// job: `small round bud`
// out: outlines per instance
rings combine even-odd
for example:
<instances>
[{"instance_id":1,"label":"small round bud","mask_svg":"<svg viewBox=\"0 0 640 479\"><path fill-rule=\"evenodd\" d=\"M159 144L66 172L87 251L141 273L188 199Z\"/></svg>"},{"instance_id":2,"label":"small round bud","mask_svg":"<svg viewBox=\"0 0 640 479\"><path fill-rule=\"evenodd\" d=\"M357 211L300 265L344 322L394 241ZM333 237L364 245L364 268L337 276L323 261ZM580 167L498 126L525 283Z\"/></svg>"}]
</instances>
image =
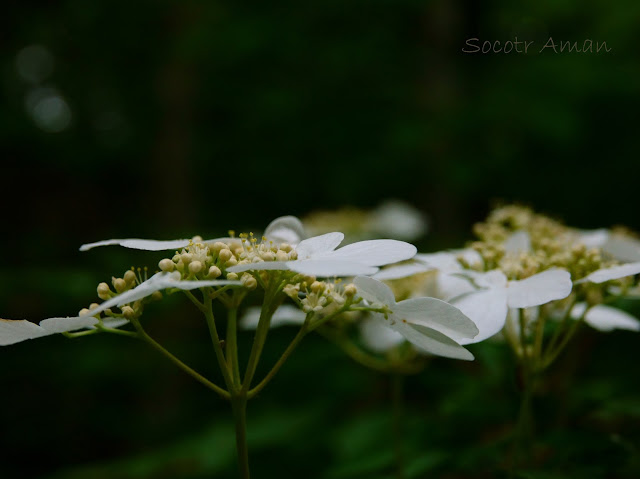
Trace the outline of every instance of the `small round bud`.
<instances>
[{"instance_id":1,"label":"small round bud","mask_svg":"<svg viewBox=\"0 0 640 479\"><path fill-rule=\"evenodd\" d=\"M157 301L161 300L163 296L161 292L159 291L155 291L151 296L152 300Z\"/></svg>"},{"instance_id":2,"label":"small round bud","mask_svg":"<svg viewBox=\"0 0 640 479\"><path fill-rule=\"evenodd\" d=\"M357 289L355 285L352 282L344 287L344 292L345 296L349 297L353 297L357 293Z\"/></svg>"},{"instance_id":3,"label":"small round bud","mask_svg":"<svg viewBox=\"0 0 640 479\"><path fill-rule=\"evenodd\" d=\"M227 274L227 279L230 280L237 280L238 278L238 274L236 273L231 272Z\"/></svg>"},{"instance_id":4,"label":"small round bud","mask_svg":"<svg viewBox=\"0 0 640 479\"><path fill-rule=\"evenodd\" d=\"M223 262L225 262L232 258L233 255L231 251L230 250L225 248L225 249L220 250L219 255L220 260Z\"/></svg>"},{"instance_id":5,"label":"small round bud","mask_svg":"<svg viewBox=\"0 0 640 479\"><path fill-rule=\"evenodd\" d=\"M204 266L203 265L200 261L192 261L189 265L189 271L192 273L196 274L202 271Z\"/></svg>"},{"instance_id":6,"label":"small round bud","mask_svg":"<svg viewBox=\"0 0 640 479\"><path fill-rule=\"evenodd\" d=\"M176 254L172 257L172 261L175 263L176 263L180 260L181 256L180 254Z\"/></svg>"},{"instance_id":7,"label":"small round bud","mask_svg":"<svg viewBox=\"0 0 640 479\"><path fill-rule=\"evenodd\" d=\"M312 292L316 293L320 293L323 291L324 291L325 286L324 283L318 281L314 281L311 285L310 288Z\"/></svg>"},{"instance_id":8,"label":"small round bud","mask_svg":"<svg viewBox=\"0 0 640 479\"><path fill-rule=\"evenodd\" d=\"M132 307L131 307L127 305L122 307L121 310L123 314L126 319L130 319L135 316L135 312Z\"/></svg>"},{"instance_id":9,"label":"small round bud","mask_svg":"<svg viewBox=\"0 0 640 479\"><path fill-rule=\"evenodd\" d=\"M115 289L117 293L121 293L127 290L127 285L124 279L120 278L116 278L112 281Z\"/></svg>"},{"instance_id":10,"label":"small round bud","mask_svg":"<svg viewBox=\"0 0 640 479\"><path fill-rule=\"evenodd\" d=\"M267 251L260 254L261 258L265 261L271 261L275 260L276 257L274 253L270 251Z\"/></svg>"},{"instance_id":11,"label":"small round bud","mask_svg":"<svg viewBox=\"0 0 640 479\"><path fill-rule=\"evenodd\" d=\"M97 293L99 298L105 300L109 299L111 296L111 291L107 283L103 282L98 285L97 289Z\"/></svg>"},{"instance_id":12,"label":"small round bud","mask_svg":"<svg viewBox=\"0 0 640 479\"><path fill-rule=\"evenodd\" d=\"M227 245L225 243L221 242L215 242L214 244L209 247L209 248L212 252L217 253L226 248L227 248Z\"/></svg>"},{"instance_id":13,"label":"small round bud","mask_svg":"<svg viewBox=\"0 0 640 479\"><path fill-rule=\"evenodd\" d=\"M99 304L97 303L91 303L89 306L89 310L93 310L99 307Z\"/></svg>"},{"instance_id":14,"label":"small round bud","mask_svg":"<svg viewBox=\"0 0 640 479\"><path fill-rule=\"evenodd\" d=\"M225 267L230 268L228 267L236 266L238 262L236 258L234 256L227 261L225 263Z\"/></svg>"},{"instance_id":15,"label":"small round bud","mask_svg":"<svg viewBox=\"0 0 640 479\"><path fill-rule=\"evenodd\" d=\"M281 245L280 243L279 249L287 253L291 252L293 248L292 247L290 244L286 243L282 243Z\"/></svg>"},{"instance_id":16,"label":"small round bud","mask_svg":"<svg viewBox=\"0 0 640 479\"><path fill-rule=\"evenodd\" d=\"M89 309L85 308L84 308L79 311L78 316L84 316L90 314L91 311Z\"/></svg>"},{"instance_id":17,"label":"small round bud","mask_svg":"<svg viewBox=\"0 0 640 479\"><path fill-rule=\"evenodd\" d=\"M197 235L193 237L192 240L193 243L202 243L203 239L202 236L198 235Z\"/></svg>"},{"instance_id":18,"label":"small round bud","mask_svg":"<svg viewBox=\"0 0 640 479\"><path fill-rule=\"evenodd\" d=\"M244 286L249 289L252 290L256 288L257 286L257 281L251 274L247 273L246 273L242 275L241 280Z\"/></svg>"},{"instance_id":19,"label":"small round bud","mask_svg":"<svg viewBox=\"0 0 640 479\"><path fill-rule=\"evenodd\" d=\"M292 250L288 255L290 260L296 260L298 258L298 254L296 250Z\"/></svg>"},{"instance_id":20,"label":"small round bud","mask_svg":"<svg viewBox=\"0 0 640 479\"><path fill-rule=\"evenodd\" d=\"M185 265L182 261L181 258L175 265L176 270L180 272L181 273L183 273L185 269Z\"/></svg>"},{"instance_id":21,"label":"small round bud","mask_svg":"<svg viewBox=\"0 0 640 479\"><path fill-rule=\"evenodd\" d=\"M189 264L193 259L193 255L190 253L184 253L180 255L182 262L185 264Z\"/></svg>"},{"instance_id":22,"label":"small round bud","mask_svg":"<svg viewBox=\"0 0 640 479\"><path fill-rule=\"evenodd\" d=\"M288 261L289 259L289 257L287 253L283 251L278 251L275 256L276 260L279 261Z\"/></svg>"},{"instance_id":23,"label":"small round bud","mask_svg":"<svg viewBox=\"0 0 640 479\"><path fill-rule=\"evenodd\" d=\"M130 287L136 284L137 280L136 274L132 270L128 270L124 275L123 278L129 287Z\"/></svg>"},{"instance_id":24,"label":"small round bud","mask_svg":"<svg viewBox=\"0 0 640 479\"><path fill-rule=\"evenodd\" d=\"M299 285L288 284L283 288L283 292L288 296L293 299L299 298L298 297L298 293L300 288Z\"/></svg>"},{"instance_id":25,"label":"small round bud","mask_svg":"<svg viewBox=\"0 0 640 479\"><path fill-rule=\"evenodd\" d=\"M167 258L165 258L158 263L159 268L164 272L172 272L175 268L175 263L171 260Z\"/></svg>"},{"instance_id":26,"label":"small round bud","mask_svg":"<svg viewBox=\"0 0 640 479\"><path fill-rule=\"evenodd\" d=\"M216 266L211 266L209 269L207 276L208 278L215 279L219 277L222 273L220 269Z\"/></svg>"}]
</instances>

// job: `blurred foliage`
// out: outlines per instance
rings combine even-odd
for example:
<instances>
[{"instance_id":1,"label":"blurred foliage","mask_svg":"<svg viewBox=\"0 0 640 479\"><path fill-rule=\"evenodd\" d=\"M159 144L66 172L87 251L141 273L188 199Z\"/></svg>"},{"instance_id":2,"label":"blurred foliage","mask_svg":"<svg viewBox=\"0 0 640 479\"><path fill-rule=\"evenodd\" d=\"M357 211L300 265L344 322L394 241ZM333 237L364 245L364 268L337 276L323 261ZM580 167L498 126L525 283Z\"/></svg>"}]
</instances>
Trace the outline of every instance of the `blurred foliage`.
<instances>
[{"instance_id":1,"label":"blurred foliage","mask_svg":"<svg viewBox=\"0 0 640 479\"><path fill-rule=\"evenodd\" d=\"M0 87L5 105L0 109L5 260L0 267L0 312L2 317L31 319L72 314L93 300L93 286L132 265L154 265L159 256L114 249L80 255L75 248L81 243L109 237L154 237L217 236L229 229L260 228L276 216L347 205L370 207L386 197L403 198L432 216L432 229L423 249L460 246L495 198L527 202L576 226L593 227L622 223L640 231L636 197L638 143L640 4L632 0L609 3L591 1L465 2L403 0L245 3L226 1L143 2L66 0L61 2L9 1L0 22ZM176 478L235 477L229 407L139 344L119 338L94 337L72 342L56 336L1 349L0 478ZM256 477L383 478L394 476L388 379L358 367L317 337L306 342L268 389L249 408L251 461ZM637 336L621 333L599 335L586 330L549 377L544 397L538 398L537 466L519 474L523 479L640 477L640 402ZM508 350L497 344L479 344L474 365L436 359L423 374L407 379L404 433L408 477L506 477L518 394ZM185 303L175 299L150 322L150 331L189 363L208 374L214 371L202 324ZM467 37L503 41L516 37L543 45L546 39L607 41L612 54L469 55L460 52ZM41 45L51 57L25 77L18 69L20 52L32 45ZM273 364L292 332L273 331L264 362Z\"/></svg>"}]
</instances>

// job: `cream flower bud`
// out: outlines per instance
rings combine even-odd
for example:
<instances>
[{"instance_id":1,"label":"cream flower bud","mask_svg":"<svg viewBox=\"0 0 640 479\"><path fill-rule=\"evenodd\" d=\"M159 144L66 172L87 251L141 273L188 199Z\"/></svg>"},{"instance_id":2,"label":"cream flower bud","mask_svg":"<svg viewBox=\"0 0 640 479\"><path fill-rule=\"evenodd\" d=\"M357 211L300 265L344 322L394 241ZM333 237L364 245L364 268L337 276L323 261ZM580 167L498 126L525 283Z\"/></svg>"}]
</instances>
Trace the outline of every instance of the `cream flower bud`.
<instances>
[{"instance_id":1,"label":"cream flower bud","mask_svg":"<svg viewBox=\"0 0 640 479\"><path fill-rule=\"evenodd\" d=\"M124 292L127 288L126 282L121 278L112 278L112 283L117 293L120 293Z\"/></svg>"},{"instance_id":2,"label":"cream flower bud","mask_svg":"<svg viewBox=\"0 0 640 479\"><path fill-rule=\"evenodd\" d=\"M344 292L345 296L349 297L353 297L357 293L357 289L355 285L352 282L344 287Z\"/></svg>"},{"instance_id":3,"label":"cream flower bud","mask_svg":"<svg viewBox=\"0 0 640 479\"><path fill-rule=\"evenodd\" d=\"M80 310L78 314L79 316L83 316L86 315L90 313L90 310L86 308L84 308Z\"/></svg>"},{"instance_id":4,"label":"cream flower bud","mask_svg":"<svg viewBox=\"0 0 640 479\"><path fill-rule=\"evenodd\" d=\"M246 273L241 276L241 281L245 287L251 290L255 289L257 286L257 281L251 274L247 273Z\"/></svg>"},{"instance_id":5,"label":"cream flower bud","mask_svg":"<svg viewBox=\"0 0 640 479\"><path fill-rule=\"evenodd\" d=\"M225 249L220 250L219 255L220 260L223 262L225 262L232 258L233 254L232 253L229 249L225 248Z\"/></svg>"},{"instance_id":6,"label":"cream flower bud","mask_svg":"<svg viewBox=\"0 0 640 479\"><path fill-rule=\"evenodd\" d=\"M225 243L221 242L215 242L213 245L209 246L210 251L217 253L226 248L227 248L227 245Z\"/></svg>"},{"instance_id":7,"label":"cream flower bud","mask_svg":"<svg viewBox=\"0 0 640 479\"><path fill-rule=\"evenodd\" d=\"M181 255L180 254L176 254L172 257L172 261L175 263L176 263L181 259Z\"/></svg>"},{"instance_id":8,"label":"cream flower bud","mask_svg":"<svg viewBox=\"0 0 640 479\"><path fill-rule=\"evenodd\" d=\"M132 287L136 284L137 280L136 274L132 270L128 270L124 275L123 278L125 281L128 287Z\"/></svg>"},{"instance_id":9,"label":"cream flower bud","mask_svg":"<svg viewBox=\"0 0 640 479\"><path fill-rule=\"evenodd\" d=\"M276 257L274 253L270 251L267 251L260 254L261 258L266 261L273 261L275 258Z\"/></svg>"},{"instance_id":10,"label":"cream flower bud","mask_svg":"<svg viewBox=\"0 0 640 479\"><path fill-rule=\"evenodd\" d=\"M181 258L175 265L176 270L180 272L181 273L183 273L185 269L185 265L182 261Z\"/></svg>"},{"instance_id":11,"label":"cream flower bud","mask_svg":"<svg viewBox=\"0 0 640 479\"><path fill-rule=\"evenodd\" d=\"M203 239L202 236L198 235L197 235L193 237L192 240L193 243L202 243Z\"/></svg>"},{"instance_id":12,"label":"cream flower bud","mask_svg":"<svg viewBox=\"0 0 640 479\"><path fill-rule=\"evenodd\" d=\"M164 272L170 272L174 271L175 267L175 263L171 260L167 258L165 258L158 263L159 268Z\"/></svg>"},{"instance_id":13,"label":"cream flower bud","mask_svg":"<svg viewBox=\"0 0 640 479\"><path fill-rule=\"evenodd\" d=\"M192 273L196 274L203 270L203 264L199 261L194 261L190 263L189 264L189 271Z\"/></svg>"},{"instance_id":14,"label":"cream flower bud","mask_svg":"<svg viewBox=\"0 0 640 479\"><path fill-rule=\"evenodd\" d=\"M232 272L227 274L227 279L230 280L237 280L238 278L238 277L237 273L234 273Z\"/></svg>"},{"instance_id":15,"label":"cream flower bud","mask_svg":"<svg viewBox=\"0 0 640 479\"><path fill-rule=\"evenodd\" d=\"M228 261L225 262L225 267L229 268L230 267L237 265L238 262L236 258L235 257L231 257Z\"/></svg>"},{"instance_id":16,"label":"cream flower bud","mask_svg":"<svg viewBox=\"0 0 640 479\"><path fill-rule=\"evenodd\" d=\"M300 287L299 285L288 284L283 288L283 292L288 296L294 299L298 298L298 295Z\"/></svg>"},{"instance_id":17,"label":"cream flower bud","mask_svg":"<svg viewBox=\"0 0 640 479\"><path fill-rule=\"evenodd\" d=\"M281 245L280 243L279 249L287 253L291 252L293 248L292 247L290 244L286 243L282 243Z\"/></svg>"},{"instance_id":18,"label":"cream flower bud","mask_svg":"<svg viewBox=\"0 0 640 479\"><path fill-rule=\"evenodd\" d=\"M310 288L312 292L316 293L320 293L324 291L325 287L324 283L318 281L314 281L311 285Z\"/></svg>"},{"instance_id":19,"label":"cream flower bud","mask_svg":"<svg viewBox=\"0 0 640 479\"><path fill-rule=\"evenodd\" d=\"M151 296L152 300L156 301L161 300L163 296L161 291L155 291Z\"/></svg>"},{"instance_id":20,"label":"cream flower bud","mask_svg":"<svg viewBox=\"0 0 640 479\"><path fill-rule=\"evenodd\" d=\"M127 305L122 307L121 310L123 314L126 319L130 319L135 316L135 312L133 308Z\"/></svg>"},{"instance_id":21,"label":"cream flower bud","mask_svg":"<svg viewBox=\"0 0 640 479\"><path fill-rule=\"evenodd\" d=\"M209 269L207 276L208 278L215 279L219 277L222 273L220 269L216 266L211 266Z\"/></svg>"},{"instance_id":22,"label":"cream flower bud","mask_svg":"<svg viewBox=\"0 0 640 479\"><path fill-rule=\"evenodd\" d=\"M276 260L279 261L288 261L289 259L289 257L287 253L283 251L278 251L276 254Z\"/></svg>"},{"instance_id":23,"label":"cream flower bud","mask_svg":"<svg viewBox=\"0 0 640 479\"><path fill-rule=\"evenodd\" d=\"M89 310L93 310L99 307L99 304L97 303L91 303L89 306Z\"/></svg>"},{"instance_id":24,"label":"cream flower bud","mask_svg":"<svg viewBox=\"0 0 640 479\"><path fill-rule=\"evenodd\" d=\"M290 260L296 260L298 257L297 251L296 250L292 250L288 255Z\"/></svg>"},{"instance_id":25,"label":"cream flower bud","mask_svg":"<svg viewBox=\"0 0 640 479\"><path fill-rule=\"evenodd\" d=\"M190 253L184 253L180 255L181 259L184 264L189 264L193 259L193 255Z\"/></svg>"},{"instance_id":26,"label":"cream flower bud","mask_svg":"<svg viewBox=\"0 0 640 479\"><path fill-rule=\"evenodd\" d=\"M107 283L103 282L98 285L97 289L97 293L99 298L105 300L109 299L111 296L111 291Z\"/></svg>"}]
</instances>

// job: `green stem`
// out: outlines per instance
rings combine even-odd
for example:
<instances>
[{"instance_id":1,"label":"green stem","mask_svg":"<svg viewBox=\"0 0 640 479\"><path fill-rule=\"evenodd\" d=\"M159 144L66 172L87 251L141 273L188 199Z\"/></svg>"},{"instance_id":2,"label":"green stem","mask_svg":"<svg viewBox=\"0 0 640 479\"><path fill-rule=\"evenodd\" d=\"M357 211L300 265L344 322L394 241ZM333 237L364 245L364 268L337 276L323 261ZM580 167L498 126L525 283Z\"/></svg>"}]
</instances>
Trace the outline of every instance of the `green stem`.
<instances>
[{"instance_id":1,"label":"green stem","mask_svg":"<svg viewBox=\"0 0 640 479\"><path fill-rule=\"evenodd\" d=\"M276 300L279 292L279 288L271 294L266 290L263 304L261 311L259 320L247 365L242 386L242 390L246 392L250 391L251 382L255 374L259 361L268 333L272 317L280 302Z\"/></svg>"},{"instance_id":2,"label":"green stem","mask_svg":"<svg viewBox=\"0 0 640 479\"><path fill-rule=\"evenodd\" d=\"M229 373L231 375L233 382L238 389L241 387L241 383L238 358L237 335L237 308L233 307L228 310L228 318L226 336L226 355Z\"/></svg>"},{"instance_id":3,"label":"green stem","mask_svg":"<svg viewBox=\"0 0 640 479\"><path fill-rule=\"evenodd\" d=\"M240 479L249 479L250 475L248 455L247 439L246 432L246 416L247 396L243 394L231 396L231 401L234 419L235 423L236 441L237 456Z\"/></svg>"},{"instance_id":4,"label":"green stem","mask_svg":"<svg viewBox=\"0 0 640 479\"><path fill-rule=\"evenodd\" d=\"M396 475L398 479L405 479L405 463L403 442L403 434L404 396L403 392L404 386L404 376L396 373L391 375L392 390L393 423L396 466Z\"/></svg>"},{"instance_id":5,"label":"green stem","mask_svg":"<svg viewBox=\"0 0 640 479\"><path fill-rule=\"evenodd\" d=\"M221 372L226 386L229 391L234 390L234 383L229 372L228 366L223 352L220 340L215 323L215 321L212 310L212 300L207 296L205 300L205 308L204 312L207 324L209 329L213 347L218 363Z\"/></svg>"},{"instance_id":6,"label":"green stem","mask_svg":"<svg viewBox=\"0 0 640 479\"><path fill-rule=\"evenodd\" d=\"M225 399L229 399L230 395L227 391L218 386L188 366L150 337L142 327L138 319L132 317L131 321L138 332L138 337L146 342L181 369L188 374L204 385L218 394Z\"/></svg>"},{"instance_id":7,"label":"green stem","mask_svg":"<svg viewBox=\"0 0 640 479\"><path fill-rule=\"evenodd\" d=\"M294 338L273 367L261 382L255 387L248 391L248 398L251 399L261 391L273 378L307 333L306 324L304 324Z\"/></svg>"}]
</instances>

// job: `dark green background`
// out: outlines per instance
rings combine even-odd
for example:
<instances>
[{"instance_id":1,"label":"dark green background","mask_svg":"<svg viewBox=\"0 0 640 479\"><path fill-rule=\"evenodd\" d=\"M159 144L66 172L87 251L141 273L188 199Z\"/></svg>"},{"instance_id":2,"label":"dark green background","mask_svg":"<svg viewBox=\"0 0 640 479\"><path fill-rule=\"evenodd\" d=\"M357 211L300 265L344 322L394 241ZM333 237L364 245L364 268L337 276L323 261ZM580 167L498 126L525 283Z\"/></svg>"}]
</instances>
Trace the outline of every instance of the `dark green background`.
<instances>
[{"instance_id":1,"label":"dark green background","mask_svg":"<svg viewBox=\"0 0 640 479\"><path fill-rule=\"evenodd\" d=\"M0 266L0 317L32 319L70 315L95 300L94 286L134 264L154 266L161 255L114 249L78 253L80 243L112 237L172 238L262 227L276 216L347 205L370 207L390 196L407 200L431 216L433 230L420 246L424 251L461 245L495 199L519 200L583 228L621 224L640 229L637 211L639 79L640 4L632 0L613 2L581 1L476 2L416 1L198 2L65 1L61 2L8 2L0 20L0 58L3 256ZM178 478L235 477L228 407L140 344L109 336L69 341L57 336L0 350L0 478L98 478L103 477ZM250 409L252 460L256 477L387 478L392 464L387 380L353 364L319 338L310 338ZM538 470L522 477L634 477L639 474L640 403L637 382L637 337L629 333L602 335L586 332L552 375L547 396L539 401L541 450ZM407 451L412 477L497 477L504 466L509 433L517 408L517 390L509 354L499 345L481 344L472 348L479 358L473 365L436 359L424 374L408 380ZM152 332L202 371L214 372L200 319L177 297L147 322ZM607 41L609 54L464 54L466 38L505 41L517 37L540 47L549 39ZM69 127L55 134L37 128L24 100L37 86L56 88L68 103L73 117ZM28 84L16 71L16 54L33 43L45 46L54 57L54 71L37 85ZM274 360L292 331L275 331L265 360Z\"/></svg>"}]
</instances>

